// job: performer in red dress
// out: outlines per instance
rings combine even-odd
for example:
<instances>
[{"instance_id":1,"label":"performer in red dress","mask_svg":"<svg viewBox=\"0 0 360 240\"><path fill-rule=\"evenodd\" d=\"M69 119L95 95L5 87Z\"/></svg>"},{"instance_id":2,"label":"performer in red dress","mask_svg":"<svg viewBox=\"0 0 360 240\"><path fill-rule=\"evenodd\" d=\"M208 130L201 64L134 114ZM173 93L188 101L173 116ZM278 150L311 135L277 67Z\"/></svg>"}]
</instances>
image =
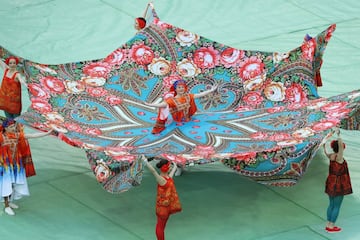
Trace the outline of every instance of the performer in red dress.
<instances>
[{"instance_id":1,"label":"performer in red dress","mask_svg":"<svg viewBox=\"0 0 360 240\"><path fill-rule=\"evenodd\" d=\"M21 83L26 85L25 81L21 75L16 69L19 62L19 60L15 57L12 56L7 58L4 62L0 60L0 67L4 70L4 74L0 90L0 109L4 110L5 116L8 118L14 118L20 115L22 107L21 94Z\"/></svg>"},{"instance_id":2,"label":"performer in red dress","mask_svg":"<svg viewBox=\"0 0 360 240\"><path fill-rule=\"evenodd\" d=\"M338 138L337 140L333 140L330 145L334 152L329 154L326 152L326 148L324 143L324 151L326 155L330 160L329 169L329 173L326 182L325 192L329 195L329 205L327 211L327 222L325 230L329 232L340 232L342 228L335 226L336 219L337 219L344 196L352 193L352 189L350 177L347 163L343 157L343 153L345 148L345 145L340 137L340 132L341 131L337 130Z\"/></svg>"},{"instance_id":3,"label":"performer in red dress","mask_svg":"<svg viewBox=\"0 0 360 240\"><path fill-rule=\"evenodd\" d=\"M186 82L183 80L176 80L173 84L169 92L173 92L173 97L168 97L163 101L159 103L146 103L147 105L155 107L160 108L159 111L156 123L152 131L153 135L162 132L165 128L165 124L167 120L166 109L168 109L173 118L174 121L179 122L185 122L190 121L192 116L196 113L197 109L195 102L195 99L198 98L203 97L213 92L217 89L217 85L214 86L209 90L196 94L188 93L188 88Z\"/></svg>"},{"instance_id":4,"label":"performer in red dress","mask_svg":"<svg viewBox=\"0 0 360 240\"><path fill-rule=\"evenodd\" d=\"M165 231L166 224L171 214L173 214L181 211L182 209L181 205L176 189L173 179L174 174L177 168L177 164L172 164L173 166L170 171L171 162L165 159L161 159L155 166L160 169L160 174L157 172L144 156L142 156L143 161L145 162L150 171L155 177L158 183L157 189L156 208L157 221L156 228L156 235L158 240L164 240L165 238L164 229Z\"/></svg>"}]
</instances>

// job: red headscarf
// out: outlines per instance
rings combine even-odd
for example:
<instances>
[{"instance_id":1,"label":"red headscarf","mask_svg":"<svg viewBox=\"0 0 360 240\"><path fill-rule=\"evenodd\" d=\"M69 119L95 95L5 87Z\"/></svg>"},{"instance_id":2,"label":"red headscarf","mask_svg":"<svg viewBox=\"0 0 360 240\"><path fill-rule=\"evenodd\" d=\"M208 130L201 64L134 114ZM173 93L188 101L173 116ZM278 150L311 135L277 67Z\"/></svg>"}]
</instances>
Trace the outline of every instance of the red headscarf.
<instances>
[{"instance_id":1,"label":"red headscarf","mask_svg":"<svg viewBox=\"0 0 360 240\"><path fill-rule=\"evenodd\" d=\"M332 140L334 141L331 141L330 145L333 150L334 148L336 143L337 145L338 143L338 141L336 140ZM343 143L343 149L347 148L346 147L345 143Z\"/></svg>"},{"instance_id":2,"label":"red headscarf","mask_svg":"<svg viewBox=\"0 0 360 240\"><path fill-rule=\"evenodd\" d=\"M137 22L141 30L142 29L146 26L146 20L144 18L140 17L139 17L135 19Z\"/></svg>"},{"instance_id":3,"label":"red headscarf","mask_svg":"<svg viewBox=\"0 0 360 240\"><path fill-rule=\"evenodd\" d=\"M170 167L170 161L167 162L169 163L167 163L162 166L161 165L160 171L166 173L169 171Z\"/></svg>"},{"instance_id":4,"label":"red headscarf","mask_svg":"<svg viewBox=\"0 0 360 240\"><path fill-rule=\"evenodd\" d=\"M11 57L6 58L5 62L8 66L11 59L14 59L16 62L17 65L19 63L19 59L13 56L9 56Z\"/></svg>"},{"instance_id":5,"label":"red headscarf","mask_svg":"<svg viewBox=\"0 0 360 240\"><path fill-rule=\"evenodd\" d=\"M179 80L175 81L171 87L170 90L172 92L174 92L174 96L176 96L176 90L177 86L182 85L184 86L185 90L186 93L188 90L188 88L186 82L182 79Z\"/></svg>"}]
</instances>

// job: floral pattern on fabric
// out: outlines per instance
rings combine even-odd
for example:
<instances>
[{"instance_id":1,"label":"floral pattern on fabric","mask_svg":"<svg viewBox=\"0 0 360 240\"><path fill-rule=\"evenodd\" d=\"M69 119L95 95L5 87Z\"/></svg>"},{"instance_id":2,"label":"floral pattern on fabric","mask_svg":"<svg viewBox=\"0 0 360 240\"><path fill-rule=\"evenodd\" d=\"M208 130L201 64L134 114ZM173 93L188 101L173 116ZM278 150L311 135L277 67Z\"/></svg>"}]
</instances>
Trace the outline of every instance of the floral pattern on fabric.
<instances>
[{"instance_id":1,"label":"floral pattern on fabric","mask_svg":"<svg viewBox=\"0 0 360 240\"><path fill-rule=\"evenodd\" d=\"M282 186L293 185L302 177L321 142L329 136L333 127L339 125L344 128L359 130L359 108L360 90L328 98L320 98L316 88L322 85L320 70L324 51L335 29L333 24L313 38L307 35L299 47L284 53L243 50L230 47L162 21L152 8L148 17L148 25L127 42L102 59L91 60L54 65L38 63L24 59L22 66L28 82L31 107L17 119L27 125L42 130L53 128L58 132L59 139L86 150L88 158L94 171L100 164L109 168L109 173L97 178L111 193L123 190L120 182L109 176L117 176L117 169L122 169L123 165L132 166L140 153L149 157L160 156L183 165L195 163L200 164L221 160L227 166L239 173L261 183ZM217 83L219 87L213 94L195 100L198 111L188 123L177 123L169 119L165 130L159 134L150 134L157 117L157 109L145 105L144 101L153 102L167 95L173 82L180 78L186 81L190 93L197 93L208 90Z\"/></svg>"}]
</instances>

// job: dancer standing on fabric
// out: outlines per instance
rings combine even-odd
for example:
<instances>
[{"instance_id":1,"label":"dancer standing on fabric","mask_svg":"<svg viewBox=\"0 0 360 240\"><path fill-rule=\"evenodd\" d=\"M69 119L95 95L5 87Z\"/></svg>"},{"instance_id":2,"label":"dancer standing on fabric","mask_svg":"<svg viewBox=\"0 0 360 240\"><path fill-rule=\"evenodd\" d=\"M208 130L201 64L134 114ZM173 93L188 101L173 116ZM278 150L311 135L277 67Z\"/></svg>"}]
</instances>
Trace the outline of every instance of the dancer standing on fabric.
<instances>
[{"instance_id":1,"label":"dancer standing on fabric","mask_svg":"<svg viewBox=\"0 0 360 240\"><path fill-rule=\"evenodd\" d=\"M156 207L157 222L156 227L156 235L158 240L165 240L165 227L170 215L181 211L182 209L181 205L176 189L173 179L173 176L178 166L174 162L172 165L172 169L170 170L171 166L171 162L165 159L161 159L156 165L157 168L160 169L160 174L156 171L152 165L150 164L145 156L141 156L144 162L154 176L158 184L157 188Z\"/></svg>"},{"instance_id":2,"label":"dancer standing on fabric","mask_svg":"<svg viewBox=\"0 0 360 240\"><path fill-rule=\"evenodd\" d=\"M342 228L335 226L335 223L339 214L340 209L344 196L352 193L352 189L350 177L348 167L346 162L343 156L345 145L340 137L340 130L337 128L336 132L338 136L337 140L333 140L330 145L334 152L330 154L326 152L326 148L325 144L323 145L324 149L324 152L330 161L329 169L329 173L326 182L326 186L325 191L329 196L329 205L327 209L327 222L325 230L328 232L340 232Z\"/></svg>"},{"instance_id":3,"label":"dancer standing on fabric","mask_svg":"<svg viewBox=\"0 0 360 240\"><path fill-rule=\"evenodd\" d=\"M51 133L53 131L29 134L25 134L23 130L23 126L12 119L5 119L0 127L0 193L4 201L5 208L4 209L5 213L9 215L15 215L14 209L19 208L16 204L10 201L19 199L23 196L28 196L29 192L27 182L27 177L35 175L35 172L31 158L31 154L29 145L27 139L41 137L45 136Z\"/></svg>"},{"instance_id":4,"label":"dancer standing on fabric","mask_svg":"<svg viewBox=\"0 0 360 240\"><path fill-rule=\"evenodd\" d=\"M159 111L156 123L152 131L153 134L157 134L165 130L165 124L167 120L168 114L165 113L169 111L173 118L174 122L186 122L190 121L192 116L196 113L197 107L195 103L195 99L205 96L213 92L217 89L217 85L213 86L210 90L195 94L188 93L188 88L186 82L182 80L175 81L169 91L174 93L173 97L168 97L163 101L159 103L145 103L146 105L159 108Z\"/></svg>"},{"instance_id":5,"label":"dancer standing on fabric","mask_svg":"<svg viewBox=\"0 0 360 240\"><path fill-rule=\"evenodd\" d=\"M13 56L9 56L4 62L0 59L0 67L3 69L4 73L1 85L0 92L0 108L4 111L6 118L14 118L19 116L21 112L22 107L21 94L21 84L27 85L21 74L17 70L17 66L19 62L18 58Z\"/></svg>"}]
</instances>

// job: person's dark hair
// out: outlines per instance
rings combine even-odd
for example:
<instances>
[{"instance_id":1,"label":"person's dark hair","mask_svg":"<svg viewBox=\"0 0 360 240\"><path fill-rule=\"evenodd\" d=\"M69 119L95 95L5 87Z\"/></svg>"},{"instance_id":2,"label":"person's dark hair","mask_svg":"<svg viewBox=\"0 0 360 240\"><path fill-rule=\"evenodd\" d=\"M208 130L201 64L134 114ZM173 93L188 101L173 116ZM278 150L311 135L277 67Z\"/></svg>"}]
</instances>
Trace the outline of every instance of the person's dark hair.
<instances>
[{"instance_id":1,"label":"person's dark hair","mask_svg":"<svg viewBox=\"0 0 360 240\"><path fill-rule=\"evenodd\" d=\"M332 140L330 147L331 145L331 147L335 153L338 153L339 149L338 140L334 140L333 142Z\"/></svg>"},{"instance_id":2,"label":"person's dark hair","mask_svg":"<svg viewBox=\"0 0 360 240\"><path fill-rule=\"evenodd\" d=\"M161 159L156 165L156 167L160 169L163 165L167 164L169 161L165 159Z\"/></svg>"}]
</instances>

